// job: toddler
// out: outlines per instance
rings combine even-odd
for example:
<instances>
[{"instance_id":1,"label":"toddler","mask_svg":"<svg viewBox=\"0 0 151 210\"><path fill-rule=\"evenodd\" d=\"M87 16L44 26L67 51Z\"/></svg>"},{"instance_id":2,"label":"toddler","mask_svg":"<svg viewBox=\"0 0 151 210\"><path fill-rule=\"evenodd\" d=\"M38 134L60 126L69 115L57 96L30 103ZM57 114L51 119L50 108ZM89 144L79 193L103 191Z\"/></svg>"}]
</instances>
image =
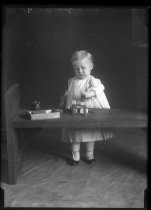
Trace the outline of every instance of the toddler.
<instances>
[{"instance_id":1,"label":"toddler","mask_svg":"<svg viewBox=\"0 0 151 210\"><path fill-rule=\"evenodd\" d=\"M75 76L68 80L68 87L63 97L60 105L63 106L64 104L66 108L70 109L72 105L72 101L81 102L81 95L84 96L86 108L91 108L110 109L110 106L104 92L104 87L100 80L91 75L91 71L93 70L93 58L91 54L87 51L81 50L82 51L77 51L72 55L71 60ZM73 158L71 162L71 166L77 166L80 161L80 143L85 141L86 151L86 161L88 164L92 164L96 162L95 156L94 155L94 151L95 141L105 140L114 137L112 133L109 129L101 128L62 128L62 141L71 143L72 155Z\"/></svg>"}]
</instances>

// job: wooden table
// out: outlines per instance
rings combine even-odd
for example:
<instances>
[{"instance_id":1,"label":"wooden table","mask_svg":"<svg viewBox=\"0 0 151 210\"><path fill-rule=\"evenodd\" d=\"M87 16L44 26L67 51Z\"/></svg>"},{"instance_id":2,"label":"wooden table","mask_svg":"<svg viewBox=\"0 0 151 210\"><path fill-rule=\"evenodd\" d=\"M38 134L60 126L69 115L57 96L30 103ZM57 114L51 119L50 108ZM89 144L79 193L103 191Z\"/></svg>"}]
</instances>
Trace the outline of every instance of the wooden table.
<instances>
[{"instance_id":1,"label":"wooden table","mask_svg":"<svg viewBox=\"0 0 151 210\"><path fill-rule=\"evenodd\" d=\"M147 127L147 115L144 113L136 113L124 110L114 109L90 109L88 114L84 116L80 116L68 114L61 114L61 117L57 119L41 120L32 120L26 119L25 114L25 110L20 108L20 103L19 84L14 84L7 92L5 95L6 119L7 131L7 140L8 162L8 166L9 184L15 184L17 180L18 173L21 167L22 159L22 152L27 139L26 135L31 135L31 130L33 134L34 133L43 128L55 128L70 127L83 128L87 127L88 128L92 127L123 128L143 128ZM30 132L27 131L30 130Z\"/></svg>"},{"instance_id":2,"label":"wooden table","mask_svg":"<svg viewBox=\"0 0 151 210\"><path fill-rule=\"evenodd\" d=\"M93 127L109 127L113 128L118 127L124 128L122 127L131 127L129 128L136 127L146 127L147 123L146 114L130 112L130 111L115 109L89 109L89 113L84 116L80 115L65 114L61 114L60 118L55 119L39 120L32 120L26 119L25 111L24 109L20 109L14 116L12 119L11 124L13 128L47 128L72 127L79 128L84 127L82 128L88 127L86 128Z\"/></svg>"}]
</instances>

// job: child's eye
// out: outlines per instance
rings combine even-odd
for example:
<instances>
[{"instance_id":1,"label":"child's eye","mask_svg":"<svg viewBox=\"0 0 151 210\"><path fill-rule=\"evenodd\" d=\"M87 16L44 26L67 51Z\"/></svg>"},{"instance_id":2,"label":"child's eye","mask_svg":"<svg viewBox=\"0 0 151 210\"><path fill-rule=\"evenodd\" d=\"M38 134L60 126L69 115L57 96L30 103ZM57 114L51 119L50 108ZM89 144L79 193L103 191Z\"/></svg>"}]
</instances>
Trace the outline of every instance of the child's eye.
<instances>
[{"instance_id":1,"label":"child's eye","mask_svg":"<svg viewBox=\"0 0 151 210\"><path fill-rule=\"evenodd\" d=\"M79 71L79 68L74 68L74 71ZM86 67L82 67L80 68L84 70L85 68Z\"/></svg>"}]
</instances>

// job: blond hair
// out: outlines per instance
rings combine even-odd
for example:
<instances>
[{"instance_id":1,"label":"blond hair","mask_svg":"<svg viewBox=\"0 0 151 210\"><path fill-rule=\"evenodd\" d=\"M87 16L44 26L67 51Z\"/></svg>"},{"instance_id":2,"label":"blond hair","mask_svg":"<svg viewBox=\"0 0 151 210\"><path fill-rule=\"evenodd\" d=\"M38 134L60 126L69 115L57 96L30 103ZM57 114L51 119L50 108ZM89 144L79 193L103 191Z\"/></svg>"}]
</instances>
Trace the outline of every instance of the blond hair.
<instances>
[{"instance_id":1,"label":"blond hair","mask_svg":"<svg viewBox=\"0 0 151 210\"><path fill-rule=\"evenodd\" d=\"M84 50L82 50L74 52L71 58L71 62L73 62L79 59L88 58L91 63L93 64L94 59L93 58L92 54Z\"/></svg>"}]
</instances>

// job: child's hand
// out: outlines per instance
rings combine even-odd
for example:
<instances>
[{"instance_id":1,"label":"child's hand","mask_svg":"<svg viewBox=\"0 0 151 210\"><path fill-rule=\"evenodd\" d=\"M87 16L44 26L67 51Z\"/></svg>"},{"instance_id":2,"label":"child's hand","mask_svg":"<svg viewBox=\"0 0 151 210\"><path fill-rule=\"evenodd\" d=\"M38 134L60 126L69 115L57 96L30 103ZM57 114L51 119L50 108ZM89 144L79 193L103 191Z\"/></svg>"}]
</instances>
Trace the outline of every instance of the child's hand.
<instances>
[{"instance_id":1,"label":"child's hand","mask_svg":"<svg viewBox=\"0 0 151 210\"><path fill-rule=\"evenodd\" d=\"M89 91L82 94L86 97L84 98L90 98L95 96L95 92L93 91Z\"/></svg>"}]
</instances>

